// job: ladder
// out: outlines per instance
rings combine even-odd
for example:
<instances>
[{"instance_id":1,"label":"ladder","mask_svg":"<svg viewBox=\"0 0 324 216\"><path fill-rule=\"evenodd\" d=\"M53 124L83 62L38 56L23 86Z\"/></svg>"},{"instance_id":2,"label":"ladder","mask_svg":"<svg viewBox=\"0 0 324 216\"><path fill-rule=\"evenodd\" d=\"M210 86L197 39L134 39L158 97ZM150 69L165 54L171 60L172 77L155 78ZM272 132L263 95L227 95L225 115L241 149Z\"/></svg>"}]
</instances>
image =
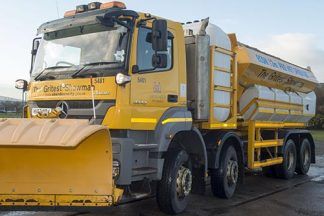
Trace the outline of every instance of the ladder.
<instances>
[{"instance_id":1,"label":"ladder","mask_svg":"<svg viewBox=\"0 0 324 216\"><path fill-rule=\"evenodd\" d=\"M236 53L217 46L211 46L210 49L211 56L210 59L211 65L210 78L211 82L210 91L210 101L209 110L210 110L208 122L204 122L202 125L202 128L207 129L236 129L237 127L237 65L237 58ZM215 110L220 109L216 112L224 111L224 110L228 111L228 116L223 120L218 120L215 114ZM228 60L228 65L224 64L224 66L214 59L224 59L224 58ZM216 98L214 96L215 94L220 95L224 95Z\"/></svg>"},{"instance_id":2,"label":"ladder","mask_svg":"<svg viewBox=\"0 0 324 216\"><path fill-rule=\"evenodd\" d=\"M255 169L275 165L283 163L283 157L278 157L278 149L283 146L283 140L279 139L278 135L279 129L285 127L282 123L259 122L255 121L249 121L248 124L248 169ZM261 130L274 130L274 135L273 139L262 140ZM261 159L261 149L266 149L270 158L265 159ZM271 152L269 148L273 148Z\"/></svg>"}]
</instances>

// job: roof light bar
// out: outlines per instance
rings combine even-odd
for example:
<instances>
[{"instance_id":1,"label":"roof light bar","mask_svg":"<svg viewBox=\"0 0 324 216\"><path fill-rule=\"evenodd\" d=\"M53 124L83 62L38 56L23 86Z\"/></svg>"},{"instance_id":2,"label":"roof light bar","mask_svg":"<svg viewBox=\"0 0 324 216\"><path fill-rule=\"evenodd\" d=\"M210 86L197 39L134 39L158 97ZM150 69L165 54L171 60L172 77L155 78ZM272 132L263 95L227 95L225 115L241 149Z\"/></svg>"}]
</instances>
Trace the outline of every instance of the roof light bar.
<instances>
[{"instance_id":1,"label":"roof light bar","mask_svg":"<svg viewBox=\"0 0 324 216\"><path fill-rule=\"evenodd\" d=\"M65 12L64 17L67 17L74 16L79 13L82 13L87 11L101 9L99 10L113 8L126 9L126 5L122 2L117 1L113 1L111 2L104 3L96 2L92 2L87 5L78 5L76 8L76 10L73 10Z\"/></svg>"},{"instance_id":2,"label":"roof light bar","mask_svg":"<svg viewBox=\"0 0 324 216\"><path fill-rule=\"evenodd\" d=\"M98 2L91 2L93 3L89 3L88 6L88 10L93 10L100 9L100 7L102 3Z\"/></svg>"},{"instance_id":3,"label":"roof light bar","mask_svg":"<svg viewBox=\"0 0 324 216\"><path fill-rule=\"evenodd\" d=\"M64 13L64 17L68 17L76 15L76 10L69 10L71 11L67 11Z\"/></svg>"},{"instance_id":4,"label":"roof light bar","mask_svg":"<svg viewBox=\"0 0 324 216\"><path fill-rule=\"evenodd\" d=\"M78 5L76 8L76 13L82 13L88 10L88 5Z\"/></svg>"},{"instance_id":5,"label":"roof light bar","mask_svg":"<svg viewBox=\"0 0 324 216\"><path fill-rule=\"evenodd\" d=\"M101 4L100 9L116 8L125 9L126 9L126 5L122 2L117 1L114 1L110 2Z\"/></svg>"}]
</instances>

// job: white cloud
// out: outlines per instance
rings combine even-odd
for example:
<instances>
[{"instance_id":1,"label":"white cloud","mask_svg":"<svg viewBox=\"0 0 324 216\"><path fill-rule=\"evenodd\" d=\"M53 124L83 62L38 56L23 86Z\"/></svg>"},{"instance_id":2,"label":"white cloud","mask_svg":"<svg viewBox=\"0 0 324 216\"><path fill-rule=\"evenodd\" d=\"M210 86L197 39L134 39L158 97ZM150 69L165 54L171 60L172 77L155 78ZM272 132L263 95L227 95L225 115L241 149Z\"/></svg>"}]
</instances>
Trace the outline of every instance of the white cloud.
<instances>
[{"instance_id":1,"label":"white cloud","mask_svg":"<svg viewBox=\"0 0 324 216\"><path fill-rule=\"evenodd\" d=\"M321 49L318 45L319 38L315 34L293 33L287 33L285 34L275 35L267 39L260 41L256 44L257 48L295 64L304 67L310 66L315 75L320 82L324 82L324 49Z\"/></svg>"}]
</instances>

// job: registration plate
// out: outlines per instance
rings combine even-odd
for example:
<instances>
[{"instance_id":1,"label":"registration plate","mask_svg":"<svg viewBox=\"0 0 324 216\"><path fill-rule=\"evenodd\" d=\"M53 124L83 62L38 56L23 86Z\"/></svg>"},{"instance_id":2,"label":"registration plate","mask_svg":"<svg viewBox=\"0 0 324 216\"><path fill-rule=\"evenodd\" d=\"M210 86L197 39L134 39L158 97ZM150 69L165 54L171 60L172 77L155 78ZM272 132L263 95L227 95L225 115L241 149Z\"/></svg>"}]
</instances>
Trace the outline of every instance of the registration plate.
<instances>
[{"instance_id":1,"label":"registration plate","mask_svg":"<svg viewBox=\"0 0 324 216\"><path fill-rule=\"evenodd\" d=\"M47 115L52 112L52 109L50 108L32 108L32 116L37 116L38 114L43 115Z\"/></svg>"}]
</instances>

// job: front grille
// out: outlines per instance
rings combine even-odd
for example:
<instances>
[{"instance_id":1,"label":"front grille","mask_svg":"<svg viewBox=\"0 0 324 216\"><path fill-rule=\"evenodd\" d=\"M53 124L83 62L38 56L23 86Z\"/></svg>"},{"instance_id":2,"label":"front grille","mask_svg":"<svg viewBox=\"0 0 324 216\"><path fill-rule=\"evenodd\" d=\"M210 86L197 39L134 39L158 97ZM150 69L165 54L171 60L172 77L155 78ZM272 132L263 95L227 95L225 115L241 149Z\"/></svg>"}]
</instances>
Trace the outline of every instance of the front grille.
<instances>
[{"instance_id":1,"label":"front grille","mask_svg":"<svg viewBox=\"0 0 324 216\"><path fill-rule=\"evenodd\" d=\"M93 108L93 106L92 101L65 101L68 105L70 109L89 109ZM35 101L33 102L37 107L42 108L56 108L59 101ZM102 101L97 100L95 102L95 106L96 106Z\"/></svg>"},{"instance_id":2,"label":"front grille","mask_svg":"<svg viewBox=\"0 0 324 216\"><path fill-rule=\"evenodd\" d=\"M88 101L82 100L84 101L64 101L67 103L68 107L67 116L66 118L71 119L86 119L91 120L93 117L93 105L91 100L86 100ZM96 100L95 103L96 117L95 124L101 124L103 120L106 115L109 108L115 105L116 100ZM56 108L59 101L30 101L29 100L28 105L31 111L34 108L50 108L54 109Z\"/></svg>"}]
</instances>

